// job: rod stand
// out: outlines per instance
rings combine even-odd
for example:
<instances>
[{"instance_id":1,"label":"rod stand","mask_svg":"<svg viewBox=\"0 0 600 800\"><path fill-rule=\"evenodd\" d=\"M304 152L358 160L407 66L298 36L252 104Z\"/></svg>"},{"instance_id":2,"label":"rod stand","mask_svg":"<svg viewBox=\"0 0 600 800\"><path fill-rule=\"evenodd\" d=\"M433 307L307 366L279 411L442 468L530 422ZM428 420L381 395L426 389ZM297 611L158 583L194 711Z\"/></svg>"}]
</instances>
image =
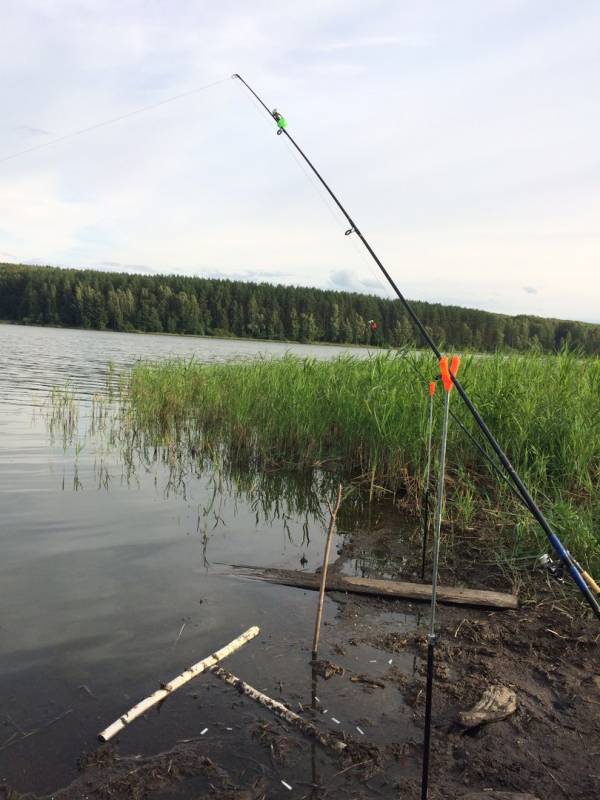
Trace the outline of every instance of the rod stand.
<instances>
[{"instance_id":1,"label":"rod stand","mask_svg":"<svg viewBox=\"0 0 600 800\"><path fill-rule=\"evenodd\" d=\"M432 701L434 670L434 661L436 638L435 633L428 633L426 692L425 720L424 729L423 756L421 796L421 800L427 800L428 796L430 757L431 725L432 719Z\"/></svg>"}]
</instances>

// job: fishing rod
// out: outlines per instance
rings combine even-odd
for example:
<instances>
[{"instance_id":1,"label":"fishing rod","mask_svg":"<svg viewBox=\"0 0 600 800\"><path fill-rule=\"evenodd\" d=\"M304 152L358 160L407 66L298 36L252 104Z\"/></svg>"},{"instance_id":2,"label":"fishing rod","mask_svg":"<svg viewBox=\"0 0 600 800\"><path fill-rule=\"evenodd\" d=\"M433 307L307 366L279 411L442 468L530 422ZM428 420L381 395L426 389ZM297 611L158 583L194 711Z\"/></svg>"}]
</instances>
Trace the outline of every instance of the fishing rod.
<instances>
[{"instance_id":1,"label":"fishing rod","mask_svg":"<svg viewBox=\"0 0 600 800\"><path fill-rule=\"evenodd\" d=\"M591 608L596 618L600 619L600 605L577 567L573 558L554 531L522 480L512 465L508 457L494 436L456 376L452 375L451 379L458 393L483 434L491 446L522 498L527 508L543 530L550 544ZM277 134L285 136L310 168L349 224L346 235L356 234L398 298L427 346L431 349L439 363L442 354L423 323L401 291L353 219L308 157L287 130L287 123L283 116L275 109L271 111L254 89L236 72L232 77L240 81L248 90L277 124Z\"/></svg>"}]
</instances>

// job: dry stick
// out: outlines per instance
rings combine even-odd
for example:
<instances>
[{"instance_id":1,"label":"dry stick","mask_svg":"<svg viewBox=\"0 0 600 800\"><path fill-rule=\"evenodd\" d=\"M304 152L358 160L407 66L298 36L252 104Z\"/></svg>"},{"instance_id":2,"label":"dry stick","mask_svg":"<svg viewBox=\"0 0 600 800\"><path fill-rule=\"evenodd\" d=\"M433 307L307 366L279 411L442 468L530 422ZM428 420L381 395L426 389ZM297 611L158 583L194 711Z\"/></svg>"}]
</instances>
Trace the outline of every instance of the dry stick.
<instances>
[{"instance_id":1,"label":"dry stick","mask_svg":"<svg viewBox=\"0 0 600 800\"><path fill-rule=\"evenodd\" d=\"M338 489L336 504L333 510L329 504L330 517L323 563L320 588L312 651L312 657L316 660L318 648L324 600L329 558L336 518L341 503L343 487L340 482Z\"/></svg>"},{"instance_id":2,"label":"dry stick","mask_svg":"<svg viewBox=\"0 0 600 800\"><path fill-rule=\"evenodd\" d=\"M109 740L135 719L163 700L176 690L196 676L209 669L244 645L259 634L258 626L253 626L231 642L213 654L192 666L148 697L137 704L99 734L100 741L105 742Z\"/></svg>"},{"instance_id":3,"label":"dry stick","mask_svg":"<svg viewBox=\"0 0 600 800\"><path fill-rule=\"evenodd\" d=\"M229 685L237 689L239 693L247 696L267 708L304 734L314 739L325 748L340 752L344 751L347 747L346 743L327 733L322 732L313 724L304 719L278 701L271 698L224 669L220 667L214 667L209 670L218 678Z\"/></svg>"}]
</instances>

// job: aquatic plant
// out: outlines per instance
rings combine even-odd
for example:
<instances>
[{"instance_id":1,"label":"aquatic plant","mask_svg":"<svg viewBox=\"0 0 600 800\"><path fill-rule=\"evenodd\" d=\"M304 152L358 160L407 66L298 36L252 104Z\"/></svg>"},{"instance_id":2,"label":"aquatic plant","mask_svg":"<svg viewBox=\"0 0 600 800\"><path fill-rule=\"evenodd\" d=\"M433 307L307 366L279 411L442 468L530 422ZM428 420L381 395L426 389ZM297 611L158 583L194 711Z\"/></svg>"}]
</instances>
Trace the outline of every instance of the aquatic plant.
<instances>
[{"instance_id":1,"label":"aquatic plant","mask_svg":"<svg viewBox=\"0 0 600 800\"><path fill-rule=\"evenodd\" d=\"M345 356L327 362L293 357L228 364L201 364L190 360L136 364L121 398L127 406L131 428L155 442L183 441L202 452L220 449L232 460L268 467L317 467L334 469L369 487L371 495L389 494L408 509L417 510L423 488L427 392L416 371L428 378L436 375L435 361L426 355L388 353L363 360ZM553 357L537 353L464 358L461 379L493 431L507 449L511 461L534 492L577 557L589 564L600 563L597 533L600 509L594 490L600 476L600 360L585 358L566 350ZM545 547L545 540L509 489L457 424L450 424L447 517L457 530L487 524L491 545L511 554L514 561ZM468 415L457 397L452 409L475 438L479 438Z\"/></svg>"}]
</instances>

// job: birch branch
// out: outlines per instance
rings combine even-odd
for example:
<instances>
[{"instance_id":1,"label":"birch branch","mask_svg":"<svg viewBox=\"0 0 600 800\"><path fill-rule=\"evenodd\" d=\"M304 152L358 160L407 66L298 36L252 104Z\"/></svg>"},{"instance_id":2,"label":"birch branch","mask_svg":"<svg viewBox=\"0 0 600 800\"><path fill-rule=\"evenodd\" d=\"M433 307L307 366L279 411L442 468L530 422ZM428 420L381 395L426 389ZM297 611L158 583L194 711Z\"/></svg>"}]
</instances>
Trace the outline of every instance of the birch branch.
<instances>
[{"instance_id":1,"label":"birch branch","mask_svg":"<svg viewBox=\"0 0 600 800\"><path fill-rule=\"evenodd\" d=\"M334 509L329 505L330 514L330 518L323 561L321 580L314 634L312 652L313 660L317 658L317 654L319 641L326 583L331 545L337 516L342 498L343 486L340 482L338 489L336 503Z\"/></svg>"},{"instance_id":2,"label":"birch branch","mask_svg":"<svg viewBox=\"0 0 600 800\"><path fill-rule=\"evenodd\" d=\"M249 697L270 710L278 716L307 736L314 739L324 747L339 753L345 751L347 744L330 734L319 731L315 725L299 716L280 702L271 698L224 669L220 667L213 667L210 671L219 679L238 690L239 693Z\"/></svg>"},{"instance_id":3,"label":"birch branch","mask_svg":"<svg viewBox=\"0 0 600 800\"><path fill-rule=\"evenodd\" d=\"M134 720L159 703L183 685L198 675L216 665L222 660L240 648L259 634L259 629L256 625L245 632L225 646L208 657L195 664L148 697L142 700L99 734L100 741L104 742L108 741Z\"/></svg>"}]
</instances>

